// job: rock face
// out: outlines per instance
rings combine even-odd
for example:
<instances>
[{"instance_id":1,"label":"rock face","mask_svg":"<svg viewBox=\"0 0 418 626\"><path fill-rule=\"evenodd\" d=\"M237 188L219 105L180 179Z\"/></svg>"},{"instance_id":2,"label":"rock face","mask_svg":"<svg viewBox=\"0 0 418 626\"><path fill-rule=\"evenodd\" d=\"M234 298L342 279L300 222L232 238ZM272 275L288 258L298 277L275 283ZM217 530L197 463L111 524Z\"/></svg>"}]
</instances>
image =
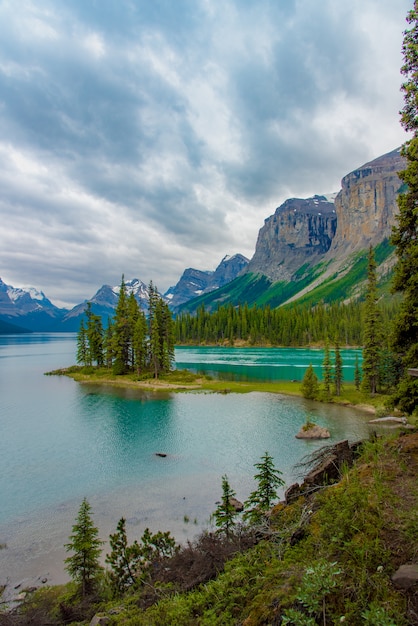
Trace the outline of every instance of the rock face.
<instances>
[{"instance_id":1,"label":"rock face","mask_svg":"<svg viewBox=\"0 0 418 626\"><path fill-rule=\"evenodd\" d=\"M198 296L216 289L222 287L236 278L247 266L249 262L247 258L240 254L236 254L232 256L225 256L217 267L215 271L203 271L192 268L186 269L177 284L169 289L164 295L168 302L171 309L174 310L182 304Z\"/></svg>"},{"instance_id":2,"label":"rock face","mask_svg":"<svg viewBox=\"0 0 418 626\"><path fill-rule=\"evenodd\" d=\"M374 246L390 237L398 209L396 199L402 185L397 173L405 167L405 161L398 148L374 160L367 163L342 178L342 188L333 202L322 196L305 199L288 199L267 219L259 232L255 253L248 266L247 271L267 275L272 281L297 281L304 277L306 269L315 265L321 261L342 261L353 252Z\"/></svg>"},{"instance_id":3,"label":"rock face","mask_svg":"<svg viewBox=\"0 0 418 626\"><path fill-rule=\"evenodd\" d=\"M306 199L289 199L276 209L274 214L265 220L264 225L259 232L255 253L248 266L247 271L264 274L274 281L287 281L296 280L303 277L303 273L296 276L297 271L306 264L315 265L325 254L329 250L336 233L337 225L337 217L333 201L327 200L326 196L316 196Z\"/></svg>"},{"instance_id":4,"label":"rock face","mask_svg":"<svg viewBox=\"0 0 418 626\"><path fill-rule=\"evenodd\" d=\"M397 173L405 167L405 159L401 156L399 148L367 163L342 178L342 188L335 199L335 206L338 222L337 232L330 249L329 256L336 256L346 251L351 252L355 250L367 248L370 244L374 246L390 236L392 227L395 223L395 216L398 211L396 199L402 184Z\"/></svg>"}]
</instances>

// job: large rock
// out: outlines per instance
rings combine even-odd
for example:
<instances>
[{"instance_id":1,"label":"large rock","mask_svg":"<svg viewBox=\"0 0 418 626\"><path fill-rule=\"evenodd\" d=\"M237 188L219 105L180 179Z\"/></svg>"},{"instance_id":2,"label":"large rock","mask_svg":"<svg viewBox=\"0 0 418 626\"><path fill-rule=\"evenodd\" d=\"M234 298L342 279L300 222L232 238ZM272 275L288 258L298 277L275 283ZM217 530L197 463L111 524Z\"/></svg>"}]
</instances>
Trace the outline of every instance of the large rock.
<instances>
[{"instance_id":1,"label":"large rock","mask_svg":"<svg viewBox=\"0 0 418 626\"><path fill-rule=\"evenodd\" d=\"M392 576L392 582L397 588L406 590L418 585L418 564L405 564L400 566L396 572Z\"/></svg>"},{"instance_id":2,"label":"large rock","mask_svg":"<svg viewBox=\"0 0 418 626\"><path fill-rule=\"evenodd\" d=\"M306 427L306 425L302 426L298 433L295 436L296 438L301 439L323 439L330 438L330 432L325 428L315 424Z\"/></svg>"}]
</instances>

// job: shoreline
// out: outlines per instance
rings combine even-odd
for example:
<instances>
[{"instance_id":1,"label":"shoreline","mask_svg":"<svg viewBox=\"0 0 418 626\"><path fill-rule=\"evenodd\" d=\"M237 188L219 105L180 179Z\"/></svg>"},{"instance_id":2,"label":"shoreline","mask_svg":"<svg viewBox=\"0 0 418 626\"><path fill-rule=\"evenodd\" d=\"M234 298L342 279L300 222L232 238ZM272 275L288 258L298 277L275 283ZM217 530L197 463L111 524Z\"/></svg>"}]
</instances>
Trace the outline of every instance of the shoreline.
<instances>
[{"instance_id":1,"label":"shoreline","mask_svg":"<svg viewBox=\"0 0 418 626\"><path fill-rule=\"evenodd\" d=\"M272 382L260 381L233 381L213 380L203 377L197 377L193 382L171 381L164 379L154 379L134 380L131 375L122 376L90 374L85 374L80 371L75 371L71 368L64 368L50 372L45 375L61 375L66 376L81 384L133 390L140 392L164 393L207 392L227 394L232 393L248 393L255 392L281 394L292 397L303 398L301 387L302 381L281 380ZM325 401L320 399L313 401L323 404L328 404L357 409L375 416L377 412L377 406L383 406L386 398L384 395L376 395L374 399L376 404L372 404L369 398L362 396L358 398L351 397L357 392L352 382L345 384L345 388L339 397L334 396L329 400Z\"/></svg>"}]
</instances>

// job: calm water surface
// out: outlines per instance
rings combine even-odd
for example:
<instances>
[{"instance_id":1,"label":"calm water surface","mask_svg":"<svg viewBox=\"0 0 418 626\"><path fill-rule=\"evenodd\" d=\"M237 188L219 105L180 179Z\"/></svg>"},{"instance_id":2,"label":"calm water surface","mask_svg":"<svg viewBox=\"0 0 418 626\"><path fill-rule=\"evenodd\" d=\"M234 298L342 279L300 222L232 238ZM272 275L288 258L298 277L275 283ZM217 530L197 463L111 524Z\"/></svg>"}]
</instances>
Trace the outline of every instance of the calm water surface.
<instances>
[{"instance_id":1,"label":"calm water surface","mask_svg":"<svg viewBox=\"0 0 418 626\"><path fill-rule=\"evenodd\" d=\"M76 339L71 333L0 336L0 541L9 547L0 551L0 583L47 578L52 582L67 580L62 563L65 554L63 548L83 497L89 498L102 539L106 539L123 514L131 539L139 537L147 525L153 530L169 530L180 540L192 537L209 524L209 518L221 493L221 475L226 474L239 499L244 500L253 488L254 465L267 449L289 485L297 478L294 464L322 443L296 440L294 436L308 416L331 431L333 442L345 438L355 439L368 436L367 416L358 411L321 405L274 394L219 394L197 393L157 395L84 386L64 377L45 376L44 372L75 363ZM300 379L310 361L320 370L323 352L290 349L180 348L176 352L176 366L209 372L216 376L273 380L283 378ZM351 378L356 353L347 351L343 355L346 380ZM156 457L156 451L167 454L166 458Z\"/></svg>"}]
</instances>

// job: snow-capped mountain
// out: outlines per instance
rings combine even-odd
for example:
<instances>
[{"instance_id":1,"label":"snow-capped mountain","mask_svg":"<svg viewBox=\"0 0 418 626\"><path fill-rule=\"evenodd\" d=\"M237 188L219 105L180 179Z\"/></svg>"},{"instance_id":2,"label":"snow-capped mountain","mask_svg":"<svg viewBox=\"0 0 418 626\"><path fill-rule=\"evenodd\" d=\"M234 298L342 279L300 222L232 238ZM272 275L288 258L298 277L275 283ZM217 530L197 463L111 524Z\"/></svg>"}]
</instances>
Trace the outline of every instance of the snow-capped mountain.
<instances>
[{"instance_id":1,"label":"snow-capped mountain","mask_svg":"<svg viewBox=\"0 0 418 626\"><path fill-rule=\"evenodd\" d=\"M33 287L22 288L18 288L5 284L0 277L0 317L4 322L13 324L28 330L38 330L36 331L48 330L54 325L60 321L67 312L67 310L58 308L46 297L44 293Z\"/></svg>"},{"instance_id":2,"label":"snow-capped mountain","mask_svg":"<svg viewBox=\"0 0 418 626\"><path fill-rule=\"evenodd\" d=\"M62 321L60 330L67 331L78 331L82 317L86 309L88 301L91 303L93 313L102 317L103 324L107 326L107 320L113 317L119 297L120 289L120 285L112 286L106 284L101 286L93 297L76 306L68 312L67 312ZM128 297L132 292L141 309L147 312L148 308L148 299L149 301L147 286L142 281L137 278L125 281L126 291Z\"/></svg>"}]
</instances>

